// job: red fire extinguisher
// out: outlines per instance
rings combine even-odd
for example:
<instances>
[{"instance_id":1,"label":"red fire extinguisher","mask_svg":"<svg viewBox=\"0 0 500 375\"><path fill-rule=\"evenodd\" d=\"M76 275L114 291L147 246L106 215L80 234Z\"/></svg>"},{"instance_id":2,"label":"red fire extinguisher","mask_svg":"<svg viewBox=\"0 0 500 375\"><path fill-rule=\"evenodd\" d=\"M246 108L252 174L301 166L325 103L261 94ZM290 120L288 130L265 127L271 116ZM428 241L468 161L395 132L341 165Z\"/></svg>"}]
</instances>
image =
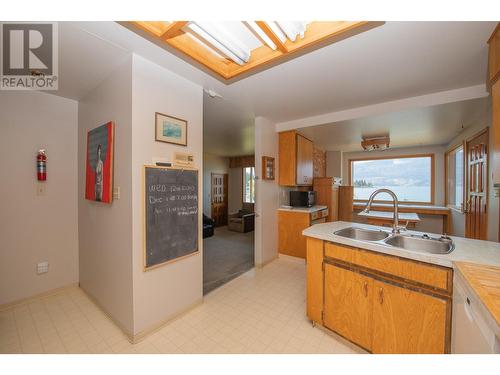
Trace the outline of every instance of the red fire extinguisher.
<instances>
[{"instance_id":1,"label":"red fire extinguisher","mask_svg":"<svg viewBox=\"0 0 500 375\"><path fill-rule=\"evenodd\" d=\"M38 181L46 181L47 176L47 172L46 167L47 157L46 153L44 149L40 149L37 154L37 175Z\"/></svg>"}]
</instances>

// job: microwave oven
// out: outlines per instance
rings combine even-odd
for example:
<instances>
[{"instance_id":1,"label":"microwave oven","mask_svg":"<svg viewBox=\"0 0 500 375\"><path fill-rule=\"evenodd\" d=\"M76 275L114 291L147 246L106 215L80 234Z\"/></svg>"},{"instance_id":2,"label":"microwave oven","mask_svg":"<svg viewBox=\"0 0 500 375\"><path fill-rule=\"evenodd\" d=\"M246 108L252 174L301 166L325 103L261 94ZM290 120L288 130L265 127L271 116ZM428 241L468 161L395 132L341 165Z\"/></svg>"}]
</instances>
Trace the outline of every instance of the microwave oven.
<instances>
[{"instance_id":1,"label":"microwave oven","mask_svg":"<svg viewBox=\"0 0 500 375\"><path fill-rule=\"evenodd\" d=\"M289 194L290 202L290 206L295 207L311 207L315 205L316 203L316 192L314 191L290 191L290 196Z\"/></svg>"}]
</instances>

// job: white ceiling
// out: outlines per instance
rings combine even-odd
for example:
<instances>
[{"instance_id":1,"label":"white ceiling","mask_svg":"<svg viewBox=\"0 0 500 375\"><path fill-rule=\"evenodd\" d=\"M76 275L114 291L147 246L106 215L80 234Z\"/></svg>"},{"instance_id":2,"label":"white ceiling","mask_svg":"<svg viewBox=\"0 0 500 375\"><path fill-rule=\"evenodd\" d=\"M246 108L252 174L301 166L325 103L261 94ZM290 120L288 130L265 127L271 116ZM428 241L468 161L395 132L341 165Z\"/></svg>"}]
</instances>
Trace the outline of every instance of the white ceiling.
<instances>
[{"instance_id":1,"label":"white ceiling","mask_svg":"<svg viewBox=\"0 0 500 375\"><path fill-rule=\"evenodd\" d=\"M130 55L130 52L123 48L112 44L79 28L76 23L70 22L60 22L58 29L59 42L58 46L59 60L59 91L47 91L47 92L68 98L78 100L104 80L119 65Z\"/></svg>"},{"instance_id":2,"label":"white ceiling","mask_svg":"<svg viewBox=\"0 0 500 375\"><path fill-rule=\"evenodd\" d=\"M332 124L310 127L299 129L300 133L313 140L316 145L325 150L362 151L360 144L363 136L390 135L391 148L425 145L442 145L447 144L465 128L484 121L485 125L490 115L491 103L490 97L482 98L408 110L363 118L337 122Z\"/></svg>"},{"instance_id":3,"label":"white ceiling","mask_svg":"<svg viewBox=\"0 0 500 375\"><path fill-rule=\"evenodd\" d=\"M221 156L237 156L250 155L254 153L254 119L252 114L244 111L226 100L221 98L212 98L204 92L204 106L203 110L204 128L204 137L203 141L204 147L204 152Z\"/></svg>"}]
</instances>

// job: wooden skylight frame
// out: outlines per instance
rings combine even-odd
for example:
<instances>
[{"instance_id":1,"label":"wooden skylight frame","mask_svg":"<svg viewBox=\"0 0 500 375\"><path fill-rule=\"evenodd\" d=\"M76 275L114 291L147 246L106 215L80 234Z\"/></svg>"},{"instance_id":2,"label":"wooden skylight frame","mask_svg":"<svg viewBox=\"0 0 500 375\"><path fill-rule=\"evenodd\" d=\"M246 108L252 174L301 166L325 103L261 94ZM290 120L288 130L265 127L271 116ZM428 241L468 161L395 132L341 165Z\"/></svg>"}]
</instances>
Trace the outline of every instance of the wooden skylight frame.
<instances>
[{"instance_id":1,"label":"wooden skylight frame","mask_svg":"<svg viewBox=\"0 0 500 375\"><path fill-rule=\"evenodd\" d=\"M287 38L283 43L264 21L254 21L262 30L276 45L276 51L266 44L252 50L250 59L247 63L240 65L227 58L218 55L193 39L194 35L183 30L188 25L189 21L173 21L169 23L162 21L130 21L120 23L143 36L168 49L172 48L178 51L191 62L195 62L211 72L218 78L226 83L237 80L262 70L346 38L356 35L383 24L383 22L357 21L335 21L329 22L315 21L308 24L303 38L298 38L293 42Z\"/></svg>"}]
</instances>

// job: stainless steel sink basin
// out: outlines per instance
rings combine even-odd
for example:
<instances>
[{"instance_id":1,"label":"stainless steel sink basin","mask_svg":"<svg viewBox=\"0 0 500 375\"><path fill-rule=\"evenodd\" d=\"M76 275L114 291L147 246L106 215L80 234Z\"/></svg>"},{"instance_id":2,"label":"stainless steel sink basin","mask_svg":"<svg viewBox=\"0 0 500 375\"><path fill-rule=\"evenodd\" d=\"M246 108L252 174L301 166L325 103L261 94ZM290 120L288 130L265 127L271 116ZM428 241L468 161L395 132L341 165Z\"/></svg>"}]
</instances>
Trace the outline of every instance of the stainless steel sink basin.
<instances>
[{"instance_id":1,"label":"stainless steel sink basin","mask_svg":"<svg viewBox=\"0 0 500 375\"><path fill-rule=\"evenodd\" d=\"M348 227L334 232L335 235L357 240L372 241L380 241L386 239L390 234L386 232L379 230L372 230L353 227Z\"/></svg>"},{"instance_id":2,"label":"stainless steel sink basin","mask_svg":"<svg viewBox=\"0 0 500 375\"><path fill-rule=\"evenodd\" d=\"M454 250L454 242L448 237L444 237L436 238L425 235L418 236L416 235L393 235L384 240L385 243L392 246L409 250L437 254L447 254Z\"/></svg>"}]
</instances>

